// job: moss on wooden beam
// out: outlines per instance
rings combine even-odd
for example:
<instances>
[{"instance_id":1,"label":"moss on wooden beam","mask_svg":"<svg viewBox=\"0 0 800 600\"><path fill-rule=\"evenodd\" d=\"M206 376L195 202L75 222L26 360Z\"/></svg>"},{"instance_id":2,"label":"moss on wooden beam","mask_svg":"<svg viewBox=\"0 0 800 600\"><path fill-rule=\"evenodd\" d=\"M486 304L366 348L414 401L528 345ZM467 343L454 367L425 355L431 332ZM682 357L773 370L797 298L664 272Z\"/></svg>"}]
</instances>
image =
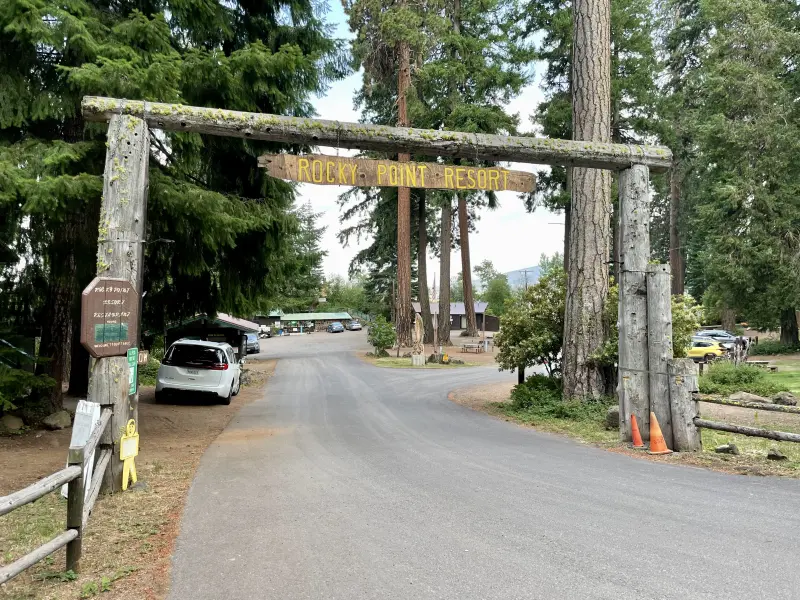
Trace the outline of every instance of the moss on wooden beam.
<instances>
[{"instance_id":1,"label":"moss on wooden beam","mask_svg":"<svg viewBox=\"0 0 800 600\"><path fill-rule=\"evenodd\" d=\"M395 127L255 113L171 104L86 96L82 101L83 116L89 121L107 121L115 114L126 114L144 119L151 128L297 144L370 150L390 153L406 153L479 160L504 161L623 170L634 164L647 165L653 172L663 172L671 166L672 154L669 148L514 136L494 135Z\"/></svg>"}]
</instances>

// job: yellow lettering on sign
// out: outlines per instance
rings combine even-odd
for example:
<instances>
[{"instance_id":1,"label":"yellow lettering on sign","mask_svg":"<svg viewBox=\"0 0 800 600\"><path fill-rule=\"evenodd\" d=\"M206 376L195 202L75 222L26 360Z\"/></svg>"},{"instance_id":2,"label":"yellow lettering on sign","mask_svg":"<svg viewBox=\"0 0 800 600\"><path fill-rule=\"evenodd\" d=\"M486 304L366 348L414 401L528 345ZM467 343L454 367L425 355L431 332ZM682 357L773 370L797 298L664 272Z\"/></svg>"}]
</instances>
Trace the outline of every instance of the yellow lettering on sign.
<instances>
[{"instance_id":1,"label":"yellow lettering on sign","mask_svg":"<svg viewBox=\"0 0 800 600\"><path fill-rule=\"evenodd\" d=\"M389 185L398 185L398 170L396 165L390 165L389 170Z\"/></svg>"},{"instance_id":2,"label":"yellow lettering on sign","mask_svg":"<svg viewBox=\"0 0 800 600\"><path fill-rule=\"evenodd\" d=\"M485 170L482 169L477 172L477 183L478 189L482 189L485 190L487 185L487 175Z\"/></svg>"},{"instance_id":3,"label":"yellow lettering on sign","mask_svg":"<svg viewBox=\"0 0 800 600\"><path fill-rule=\"evenodd\" d=\"M454 173L454 169L451 167L444 167L445 188L454 188L455 186L453 181Z\"/></svg>"},{"instance_id":4,"label":"yellow lettering on sign","mask_svg":"<svg viewBox=\"0 0 800 600\"><path fill-rule=\"evenodd\" d=\"M335 166L335 163L331 162L332 161L327 161L326 164L326 179L328 183L335 183L335 179L331 173L331 168Z\"/></svg>"},{"instance_id":5,"label":"yellow lettering on sign","mask_svg":"<svg viewBox=\"0 0 800 600\"><path fill-rule=\"evenodd\" d=\"M425 185L425 176L424 172L428 167L424 165L419 165L420 175L420 184L423 188Z\"/></svg>"},{"instance_id":6,"label":"yellow lettering on sign","mask_svg":"<svg viewBox=\"0 0 800 600\"><path fill-rule=\"evenodd\" d=\"M347 165L350 167L351 171L351 175L352 179L351 183L354 185L356 184L356 175L357 167L356 163L351 165Z\"/></svg>"},{"instance_id":7,"label":"yellow lettering on sign","mask_svg":"<svg viewBox=\"0 0 800 600\"><path fill-rule=\"evenodd\" d=\"M465 173L466 169L462 167L456 167L455 171L456 173L456 189L465 189L465 185L462 179Z\"/></svg>"},{"instance_id":8,"label":"yellow lettering on sign","mask_svg":"<svg viewBox=\"0 0 800 600\"><path fill-rule=\"evenodd\" d=\"M417 187L417 177L416 170L415 166L411 165L405 165L405 172L406 186L413 187Z\"/></svg>"},{"instance_id":9,"label":"yellow lettering on sign","mask_svg":"<svg viewBox=\"0 0 800 600\"><path fill-rule=\"evenodd\" d=\"M503 188L504 190L508 188L507 182L508 172L504 170L503 171Z\"/></svg>"},{"instance_id":10,"label":"yellow lettering on sign","mask_svg":"<svg viewBox=\"0 0 800 600\"><path fill-rule=\"evenodd\" d=\"M322 183L323 177L323 166L321 160L312 160L312 174L314 183ZM316 168L319 167L319 169Z\"/></svg>"},{"instance_id":11,"label":"yellow lettering on sign","mask_svg":"<svg viewBox=\"0 0 800 600\"><path fill-rule=\"evenodd\" d=\"M310 182L312 181L312 179L309 167L311 162L305 158L300 158L298 161L298 179L303 182L303 173L305 170L305 181Z\"/></svg>"},{"instance_id":12,"label":"yellow lettering on sign","mask_svg":"<svg viewBox=\"0 0 800 600\"><path fill-rule=\"evenodd\" d=\"M468 185L469 189L475 189L476 185L475 174L475 170L473 169L468 169L467 172Z\"/></svg>"},{"instance_id":13,"label":"yellow lettering on sign","mask_svg":"<svg viewBox=\"0 0 800 600\"><path fill-rule=\"evenodd\" d=\"M387 168L386 165L382 164L378 164L377 169L377 173L378 185L382 185L382 178L386 173Z\"/></svg>"},{"instance_id":14,"label":"yellow lettering on sign","mask_svg":"<svg viewBox=\"0 0 800 600\"><path fill-rule=\"evenodd\" d=\"M488 175L489 179L489 189L499 190L499 172L494 169L490 170L489 171Z\"/></svg>"}]
</instances>

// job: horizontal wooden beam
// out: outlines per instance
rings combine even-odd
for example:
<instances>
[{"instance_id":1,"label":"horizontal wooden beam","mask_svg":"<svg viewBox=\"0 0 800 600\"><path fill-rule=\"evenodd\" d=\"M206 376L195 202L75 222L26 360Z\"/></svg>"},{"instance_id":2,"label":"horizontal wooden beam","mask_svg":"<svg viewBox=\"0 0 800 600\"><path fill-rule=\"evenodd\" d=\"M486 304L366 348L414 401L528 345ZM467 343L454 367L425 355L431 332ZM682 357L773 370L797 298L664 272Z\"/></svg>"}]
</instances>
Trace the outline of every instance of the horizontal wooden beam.
<instances>
[{"instance_id":1,"label":"horizontal wooden beam","mask_svg":"<svg viewBox=\"0 0 800 600\"><path fill-rule=\"evenodd\" d=\"M655 172L663 172L672 165L672 153L668 148L662 147L577 141L533 137L509 136L407 128L294 117L172 104L87 96L82 101L82 115L89 121L109 121L114 114L124 114L142 118L151 128L297 144L378 151L390 154L404 153L489 161L503 161L622 170L634 164L643 164Z\"/></svg>"},{"instance_id":2,"label":"horizontal wooden beam","mask_svg":"<svg viewBox=\"0 0 800 600\"><path fill-rule=\"evenodd\" d=\"M794 406L779 405L770 403L748 402L728 400L716 398L702 397L697 398L702 402L728 406L758 410L772 412L780 412L796 414L800 414L800 407Z\"/></svg>"},{"instance_id":3,"label":"horizontal wooden beam","mask_svg":"<svg viewBox=\"0 0 800 600\"><path fill-rule=\"evenodd\" d=\"M59 471L34 483L23 489L6 496L0 498L0 516L4 515L24 505L34 501L59 488L64 484L69 482L81 475L82 471L81 467L73 465Z\"/></svg>"},{"instance_id":4,"label":"horizontal wooden beam","mask_svg":"<svg viewBox=\"0 0 800 600\"><path fill-rule=\"evenodd\" d=\"M739 434L754 437L760 437L780 441L800 443L800 434L795 433L769 430L708 420L699 418L695 418L694 423L696 427L705 428Z\"/></svg>"},{"instance_id":5,"label":"horizontal wooden beam","mask_svg":"<svg viewBox=\"0 0 800 600\"><path fill-rule=\"evenodd\" d=\"M16 561L0 568L0 586L10 580L56 551L65 546L71 541L78 537L78 531L74 529L68 529L56 537L22 557Z\"/></svg>"}]
</instances>

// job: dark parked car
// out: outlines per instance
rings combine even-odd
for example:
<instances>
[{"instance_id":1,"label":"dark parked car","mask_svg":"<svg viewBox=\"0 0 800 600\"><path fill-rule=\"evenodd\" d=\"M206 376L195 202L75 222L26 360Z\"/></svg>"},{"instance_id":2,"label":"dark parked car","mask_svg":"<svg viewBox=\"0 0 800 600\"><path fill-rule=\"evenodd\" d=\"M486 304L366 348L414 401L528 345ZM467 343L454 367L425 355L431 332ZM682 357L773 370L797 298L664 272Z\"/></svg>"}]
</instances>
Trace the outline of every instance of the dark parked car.
<instances>
[{"instance_id":1,"label":"dark parked car","mask_svg":"<svg viewBox=\"0 0 800 600\"><path fill-rule=\"evenodd\" d=\"M332 333L337 333L344 332L344 326L339 322L332 322L327 328L327 332Z\"/></svg>"},{"instance_id":2,"label":"dark parked car","mask_svg":"<svg viewBox=\"0 0 800 600\"><path fill-rule=\"evenodd\" d=\"M259 353L260 351L260 344L258 334L254 333L247 333L246 350L246 354Z\"/></svg>"}]
</instances>

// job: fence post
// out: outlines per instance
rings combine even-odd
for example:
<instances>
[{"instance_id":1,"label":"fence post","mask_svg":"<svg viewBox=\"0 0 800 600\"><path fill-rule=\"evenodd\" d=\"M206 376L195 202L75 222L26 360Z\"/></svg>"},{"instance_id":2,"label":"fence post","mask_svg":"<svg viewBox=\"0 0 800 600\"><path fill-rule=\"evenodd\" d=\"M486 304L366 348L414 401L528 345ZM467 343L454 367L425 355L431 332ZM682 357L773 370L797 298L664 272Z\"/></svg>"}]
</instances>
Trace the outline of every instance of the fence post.
<instances>
[{"instance_id":1,"label":"fence post","mask_svg":"<svg viewBox=\"0 0 800 600\"><path fill-rule=\"evenodd\" d=\"M649 387L651 408L658 421L668 448L674 449L669 388L668 361L673 358L671 298L671 273L669 264L648 265L647 282L647 296L649 367Z\"/></svg>"},{"instance_id":2,"label":"fence post","mask_svg":"<svg viewBox=\"0 0 800 600\"><path fill-rule=\"evenodd\" d=\"M672 419L674 446L673 450L681 452L693 452L702 450L701 431L694 425L694 420L699 414L698 403L694 396L698 389L697 367L692 359L673 359L668 361L670 404Z\"/></svg>"},{"instance_id":3,"label":"fence post","mask_svg":"<svg viewBox=\"0 0 800 600\"><path fill-rule=\"evenodd\" d=\"M650 195L648 166L638 164L622 171L619 177L620 229L620 261L618 324L619 328L619 380L618 389L620 408L620 436L623 441L631 441L630 414L636 415L643 439L649 439L649 423L650 405L648 376L647 305L645 275L650 254L649 227L649 205Z\"/></svg>"},{"instance_id":4,"label":"fence post","mask_svg":"<svg viewBox=\"0 0 800 600\"><path fill-rule=\"evenodd\" d=\"M66 529L76 529L78 536L69 542L66 547L66 569L78 573L82 549L83 508L85 495L84 466L84 455L83 448L70 449L68 460L70 466L75 465L81 468L81 475L68 483L68 493Z\"/></svg>"}]
</instances>

